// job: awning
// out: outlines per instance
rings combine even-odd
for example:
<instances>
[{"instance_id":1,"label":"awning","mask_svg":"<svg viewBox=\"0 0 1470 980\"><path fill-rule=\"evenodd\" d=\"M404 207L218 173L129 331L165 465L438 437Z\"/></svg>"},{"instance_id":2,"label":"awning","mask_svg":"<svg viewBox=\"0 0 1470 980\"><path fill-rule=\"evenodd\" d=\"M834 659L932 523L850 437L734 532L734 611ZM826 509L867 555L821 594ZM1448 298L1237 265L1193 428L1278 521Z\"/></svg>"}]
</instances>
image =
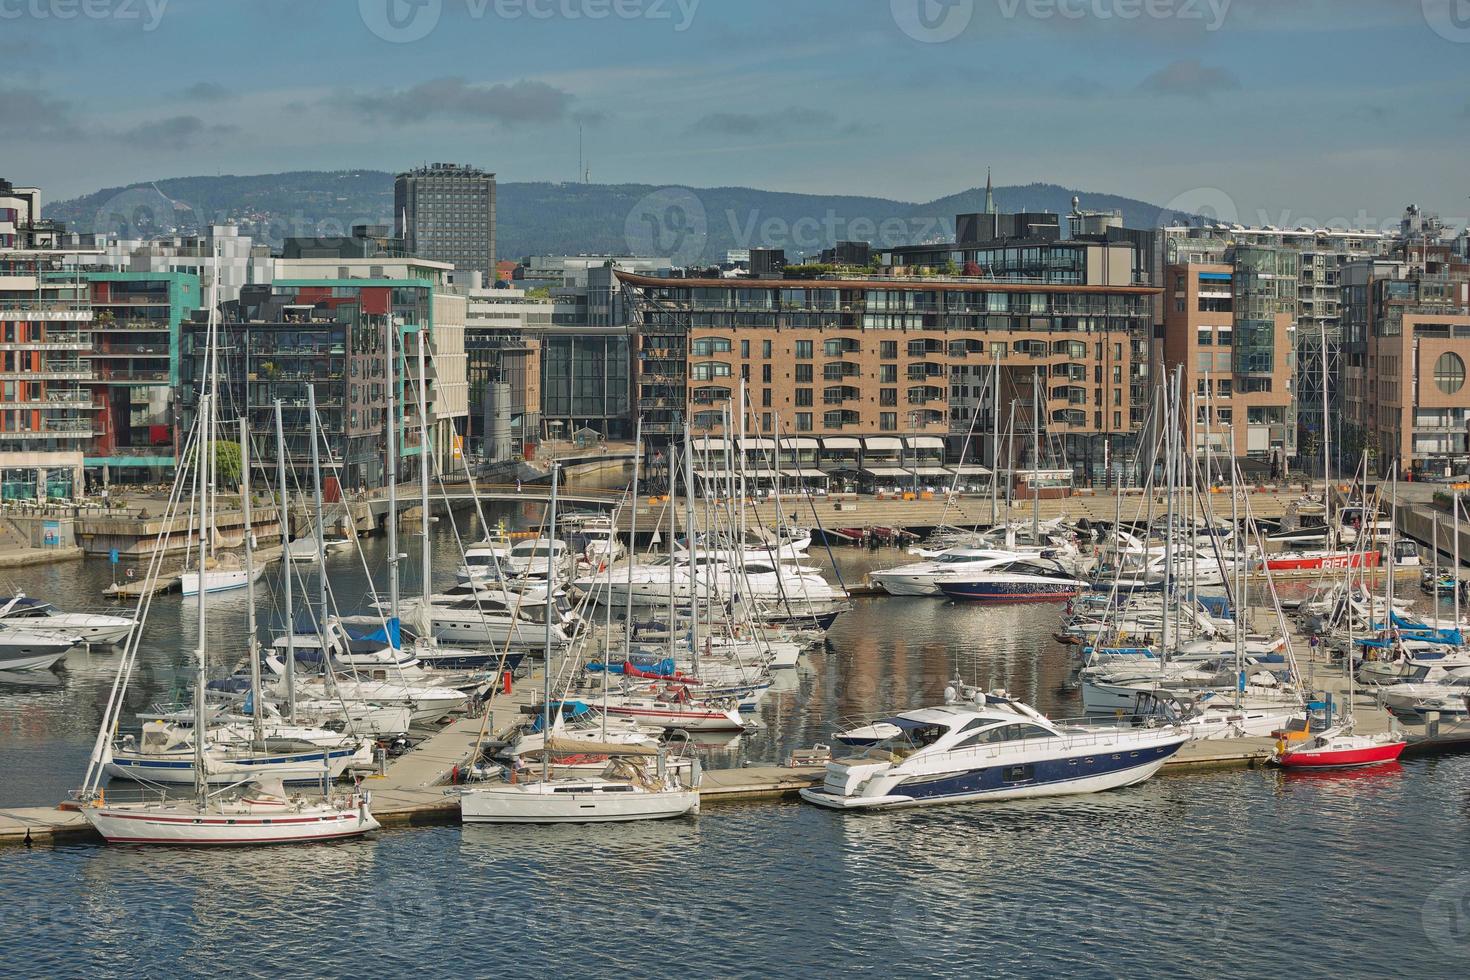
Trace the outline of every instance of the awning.
<instances>
[{"instance_id":1,"label":"awning","mask_svg":"<svg viewBox=\"0 0 1470 980\"><path fill-rule=\"evenodd\" d=\"M866 467L862 469L862 473L873 478L884 479L894 478L911 479L913 475L910 471L899 467L891 467L880 466L876 467Z\"/></svg>"},{"instance_id":2,"label":"awning","mask_svg":"<svg viewBox=\"0 0 1470 980\"><path fill-rule=\"evenodd\" d=\"M742 440L741 446L746 451L769 451L776 449L776 444L773 439L761 438L749 438Z\"/></svg>"},{"instance_id":3,"label":"awning","mask_svg":"<svg viewBox=\"0 0 1470 980\"><path fill-rule=\"evenodd\" d=\"M922 477L931 476L941 476L946 477L954 475L952 471L943 466L932 465L928 466L921 465L914 467L913 472Z\"/></svg>"},{"instance_id":4,"label":"awning","mask_svg":"<svg viewBox=\"0 0 1470 980\"><path fill-rule=\"evenodd\" d=\"M847 450L856 451L862 449L862 443L860 439L855 437L824 437L821 439L822 447L826 450Z\"/></svg>"},{"instance_id":5,"label":"awning","mask_svg":"<svg viewBox=\"0 0 1470 980\"><path fill-rule=\"evenodd\" d=\"M819 442L817 438L803 437L798 437L794 438L787 438L782 440L783 449L808 450L815 450L819 448Z\"/></svg>"},{"instance_id":6,"label":"awning","mask_svg":"<svg viewBox=\"0 0 1470 980\"><path fill-rule=\"evenodd\" d=\"M866 437L863 441L865 450L901 451L903 447L903 439L896 437Z\"/></svg>"},{"instance_id":7,"label":"awning","mask_svg":"<svg viewBox=\"0 0 1470 980\"><path fill-rule=\"evenodd\" d=\"M695 474L696 478L709 481L718 480L725 480L730 476L730 471L722 470L714 470L696 469Z\"/></svg>"},{"instance_id":8,"label":"awning","mask_svg":"<svg viewBox=\"0 0 1470 980\"><path fill-rule=\"evenodd\" d=\"M991 470L978 464L968 463L959 463L948 467L954 472L961 476L976 475L990 475Z\"/></svg>"},{"instance_id":9,"label":"awning","mask_svg":"<svg viewBox=\"0 0 1470 980\"><path fill-rule=\"evenodd\" d=\"M723 452L727 441L719 437L700 437L692 440L692 447L695 452Z\"/></svg>"},{"instance_id":10,"label":"awning","mask_svg":"<svg viewBox=\"0 0 1470 980\"><path fill-rule=\"evenodd\" d=\"M812 479L824 479L828 476L825 472L819 469L803 468L797 469L785 469L781 471L782 475L789 478Z\"/></svg>"},{"instance_id":11,"label":"awning","mask_svg":"<svg viewBox=\"0 0 1470 980\"><path fill-rule=\"evenodd\" d=\"M932 436L916 436L914 437L909 437L907 441L910 447L916 449L933 448L944 449L945 445L945 441L942 437Z\"/></svg>"}]
</instances>

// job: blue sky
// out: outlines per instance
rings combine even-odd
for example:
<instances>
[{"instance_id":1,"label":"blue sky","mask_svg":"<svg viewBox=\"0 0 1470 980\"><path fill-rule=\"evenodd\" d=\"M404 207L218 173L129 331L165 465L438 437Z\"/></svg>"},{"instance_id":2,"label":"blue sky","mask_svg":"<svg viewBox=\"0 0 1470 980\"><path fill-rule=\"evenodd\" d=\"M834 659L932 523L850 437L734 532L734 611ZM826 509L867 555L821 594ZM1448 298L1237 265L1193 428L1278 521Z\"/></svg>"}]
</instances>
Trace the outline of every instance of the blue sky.
<instances>
[{"instance_id":1,"label":"blue sky","mask_svg":"<svg viewBox=\"0 0 1470 980\"><path fill-rule=\"evenodd\" d=\"M1244 219L1282 224L1393 221L1409 201L1463 221L1470 192L1470 0L0 0L0 175L44 186L52 199L154 177L359 167L390 170L433 159L476 163L508 180L575 180L580 124L593 181L707 186L736 184L788 191L857 193L924 201L981 183L988 164L1002 185L1044 181L1167 203L1224 200Z\"/></svg>"}]
</instances>

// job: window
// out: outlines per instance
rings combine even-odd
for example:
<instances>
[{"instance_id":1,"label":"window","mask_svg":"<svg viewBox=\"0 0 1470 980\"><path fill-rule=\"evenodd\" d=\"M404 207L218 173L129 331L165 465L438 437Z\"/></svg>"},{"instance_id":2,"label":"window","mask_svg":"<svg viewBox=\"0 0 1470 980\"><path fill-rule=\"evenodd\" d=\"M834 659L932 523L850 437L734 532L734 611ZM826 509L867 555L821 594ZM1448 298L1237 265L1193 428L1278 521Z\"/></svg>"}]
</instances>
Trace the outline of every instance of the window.
<instances>
[{"instance_id":1,"label":"window","mask_svg":"<svg viewBox=\"0 0 1470 980\"><path fill-rule=\"evenodd\" d=\"M843 352L843 347L841 339L829 339L824 344L824 354L829 357L839 357Z\"/></svg>"},{"instance_id":2,"label":"window","mask_svg":"<svg viewBox=\"0 0 1470 980\"><path fill-rule=\"evenodd\" d=\"M800 406L813 406L813 389L809 388L797 388L795 391L795 405Z\"/></svg>"},{"instance_id":3,"label":"window","mask_svg":"<svg viewBox=\"0 0 1470 980\"><path fill-rule=\"evenodd\" d=\"M813 366L810 364L797 364L795 367L795 379L797 383L811 383L813 379Z\"/></svg>"},{"instance_id":4,"label":"window","mask_svg":"<svg viewBox=\"0 0 1470 980\"><path fill-rule=\"evenodd\" d=\"M772 341L768 340L762 340L762 357L766 359L770 359L772 355Z\"/></svg>"},{"instance_id":5,"label":"window","mask_svg":"<svg viewBox=\"0 0 1470 980\"><path fill-rule=\"evenodd\" d=\"M879 404L886 406L893 406L897 405L897 388L881 388L880 393Z\"/></svg>"},{"instance_id":6,"label":"window","mask_svg":"<svg viewBox=\"0 0 1470 980\"><path fill-rule=\"evenodd\" d=\"M694 356L701 357L707 357L713 354L730 352L732 348L731 342L724 338L697 338L691 345L691 351Z\"/></svg>"},{"instance_id":7,"label":"window","mask_svg":"<svg viewBox=\"0 0 1470 980\"><path fill-rule=\"evenodd\" d=\"M898 357L897 341L882 341L880 345L880 357L889 359Z\"/></svg>"},{"instance_id":8,"label":"window","mask_svg":"<svg viewBox=\"0 0 1470 980\"><path fill-rule=\"evenodd\" d=\"M1199 346L1213 346L1214 333L1213 329L1209 327L1198 327L1197 333Z\"/></svg>"},{"instance_id":9,"label":"window","mask_svg":"<svg viewBox=\"0 0 1470 980\"><path fill-rule=\"evenodd\" d=\"M762 407L772 407L772 390L769 388L762 388Z\"/></svg>"},{"instance_id":10,"label":"window","mask_svg":"<svg viewBox=\"0 0 1470 980\"><path fill-rule=\"evenodd\" d=\"M879 429L882 431L897 431L897 414L892 412L884 412L879 414Z\"/></svg>"},{"instance_id":11,"label":"window","mask_svg":"<svg viewBox=\"0 0 1470 980\"><path fill-rule=\"evenodd\" d=\"M1222 328L1217 331L1217 338L1218 346L1231 346L1233 342L1233 332L1231 328Z\"/></svg>"},{"instance_id":12,"label":"window","mask_svg":"<svg viewBox=\"0 0 1470 980\"><path fill-rule=\"evenodd\" d=\"M796 430L804 432L812 431L812 422L813 418L812 413L806 412L800 412L795 415L796 421ZM808 403L810 400L810 392L808 391Z\"/></svg>"},{"instance_id":13,"label":"window","mask_svg":"<svg viewBox=\"0 0 1470 980\"><path fill-rule=\"evenodd\" d=\"M809 359L813 357L813 342L809 340L799 340L795 342L795 357L799 359Z\"/></svg>"},{"instance_id":14,"label":"window","mask_svg":"<svg viewBox=\"0 0 1470 980\"><path fill-rule=\"evenodd\" d=\"M750 358L750 344L749 340L741 340L740 345L741 358Z\"/></svg>"},{"instance_id":15,"label":"window","mask_svg":"<svg viewBox=\"0 0 1470 980\"><path fill-rule=\"evenodd\" d=\"M896 364L885 364L880 366L880 383L896 383L898 377Z\"/></svg>"},{"instance_id":16,"label":"window","mask_svg":"<svg viewBox=\"0 0 1470 980\"><path fill-rule=\"evenodd\" d=\"M1222 378L1217 381L1216 386L1216 394L1222 397L1229 397L1232 393L1232 381L1228 378Z\"/></svg>"},{"instance_id":17,"label":"window","mask_svg":"<svg viewBox=\"0 0 1470 980\"><path fill-rule=\"evenodd\" d=\"M772 381L772 365L768 363L762 365L762 382L769 385Z\"/></svg>"},{"instance_id":18,"label":"window","mask_svg":"<svg viewBox=\"0 0 1470 980\"><path fill-rule=\"evenodd\" d=\"M1222 425L1231 425L1233 422L1233 408L1217 408L1215 413L1217 422Z\"/></svg>"},{"instance_id":19,"label":"window","mask_svg":"<svg viewBox=\"0 0 1470 980\"><path fill-rule=\"evenodd\" d=\"M1451 351L1446 351L1440 355L1435 364L1434 373L1434 379L1437 386L1443 393L1451 395L1456 394L1464 386L1466 375L1466 368L1463 359L1457 354Z\"/></svg>"}]
</instances>

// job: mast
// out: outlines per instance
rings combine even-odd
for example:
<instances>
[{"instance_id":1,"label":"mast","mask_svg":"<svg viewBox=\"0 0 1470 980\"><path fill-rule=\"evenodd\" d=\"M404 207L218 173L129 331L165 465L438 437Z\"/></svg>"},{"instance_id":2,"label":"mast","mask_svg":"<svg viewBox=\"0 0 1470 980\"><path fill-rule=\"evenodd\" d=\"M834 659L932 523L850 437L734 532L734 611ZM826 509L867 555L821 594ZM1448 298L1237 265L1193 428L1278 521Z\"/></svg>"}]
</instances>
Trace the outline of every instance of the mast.
<instances>
[{"instance_id":1,"label":"mast","mask_svg":"<svg viewBox=\"0 0 1470 980\"><path fill-rule=\"evenodd\" d=\"M634 571L635 565L638 498L641 456L641 429L642 419L640 415L635 425L635 449L630 501L627 581L627 591L625 606L625 657L631 653L633 618L633 609ZM611 588L609 584L609 605L611 605Z\"/></svg>"},{"instance_id":2,"label":"mast","mask_svg":"<svg viewBox=\"0 0 1470 980\"><path fill-rule=\"evenodd\" d=\"M397 330L390 314L387 318L386 330L387 342L387 366L386 455L388 502L387 536L389 580L390 616L396 620L400 618L400 587L399 576L397 472L398 468L398 441L400 430L397 419L397 402L395 386L396 350L395 343Z\"/></svg>"},{"instance_id":3,"label":"mast","mask_svg":"<svg viewBox=\"0 0 1470 980\"><path fill-rule=\"evenodd\" d=\"M207 802L208 784L205 768L205 742L207 737L205 699L206 597L208 591L204 571L207 554L207 535L201 532L198 542L200 584L197 595L197 616L198 620L194 701L194 767L196 796L201 806ZM207 494L207 479L209 471L204 455L200 455L196 475L196 484L202 500ZM206 418L208 418L213 393L203 395ZM211 304L211 317L208 334L213 342L213 304Z\"/></svg>"},{"instance_id":4,"label":"mast","mask_svg":"<svg viewBox=\"0 0 1470 980\"><path fill-rule=\"evenodd\" d=\"M698 589L699 583L696 544L693 492L693 459L690 424L687 415L684 422L684 517L691 593L690 604L691 617L690 638L691 651L696 671L699 667L698 646L698 616L699 600Z\"/></svg>"},{"instance_id":5,"label":"mast","mask_svg":"<svg viewBox=\"0 0 1470 980\"><path fill-rule=\"evenodd\" d=\"M1032 488L1033 510L1033 538L1036 543L1040 544L1039 527L1039 520L1040 428L1039 422L1040 402L1040 375L1038 367L1033 375L1033 484Z\"/></svg>"},{"instance_id":6,"label":"mast","mask_svg":"<svg viewBox=\"0 0 1470 980\"><path fill-rule=\"evenodd\" d=\"M426 365L426 331L421 327L417 335L418 379L418 405L420 440L420 480L422 592L424 604L428 603L432 594L432 580L429 501L429 469L431 465L427 422ZM548 566L556 563L556 556L553 548L548 561ZM556 540L553 526L549 540Z\"/></svg>"},{"instance_id":7,"label":"mast","mask_svg":"<svg viewBox=\"0 0 1470 980\"><path fill-rule=\"evenodd\" d=\"M280 498L280 530L283 552L283 561L285 582L283 604L286 622L286 651L285 682L287 689L288 720L294 724L296 720L296 706L293 589L293 569L289 554L290 534L290 516L286 466L286 455L282 415L282 402L278 397L274 402L274 409L277 449L277 470Z\"/></svg>"},{"instance_id":8,"label":"mast","mask_svg":"<svg viewBox=\"0 0 1470 980\"><path fill-rule=\"evenodd\" d=\"M1164 571L1161 643L1161 658L1167 663L1169 649L1171 592L1173 581L1173 537L1174 511L1173 480L1174 446L1175 436L1173 429L1176 419L1178 374L1177 370L1164 392L1166 437L1164 441L1164 467L1166 506L1166 522L1164 540Z\"/></svg>"},{"instance_id":9,"label":"mast","mask_svg":"<svg viewBox=\"0 0 1470 980\"><path fill-rule=\"evenodd\" d=\"M669 493L668 500L669 538L668 543L668 602L667 645L669 658L674 658L676 650L676 588L677 566L675 551L675 539L676 535L674 495L676 488L674 446L671 440L667 450L668 456Z\"/></svg>"},{"instance_id":10,"label":"mast","mask_svg":"<svg viewBox=\"0 0 1470 980\"><path fill-rule=\"evenodd\" d=\"M1329 380L1327 339L1325 319L1321 323L1322 393L1322 423L1324 490L1324 522L1330 535L1332 533L1330 473L1330 432L1328 408L1328 384ZM1438 602L1436 593L1436 607Z\"/></svg>"},{"instance_id":11,"label":"mast","mask_svg":"<svg viewBox=\"0 0 1470 980\"><path fill-rule=\"evenodd\" d=\"M327 582L325 571L325 532L318 439L318 419L315 398L314 383L308 386L308 401L310 432L310 455L312 467L319 587L320 617L318 627L325 638L328 609Z\"/></svg>"},{"instance_id":12,"label":"mast","mask_svg":"<svg viewBox=\"0 0 1470 980\"><path fill-rule=\"evenodd\" d=\"M1236 680L1235 704L1238 709L1241 705L1243 696L1244 645L1245 631L1243 610L1245 599L1245 535L1239 525L1238 504L1237 463L1232 453L1230 461L1231 469L1231 519L1234 543L1234 577L1235 581L1232 616L1234 624L1233 639Z\"/></svg>"},{"instance_id":13,"label":"mast","mask_svg":"<svg viewBox=\"0 0 1470 980\"><path fill-rule=\"evenodd\" d=\"M255 608L254 542L251 491L251 465L249 424L247 416L240 419L242 469L242 502L245 530L244 553L246 578L247 650L250 663L250 673L253 735L256 747L264 746L262 708L260 662L257 640L258 631Z\"/></svg>"},{"instance_id":14,"label":"mast","mask_svg":"<svg viewBox=\"0 0 1470 980\"><path fill-rule=\"evenodd\" d=\"M545 622L545 649L543 679L542 735L548 746L552 736L550 724L550 701L553 640L552 633L555 608L556 560L549 560L547 566ZM552 461L552 479L548 518L548 536L554 541L556 532L556 513L560 463ZM542 781L549 780L550 754L544 747L542 754Z\"/></svg>"},{"instance_id":15,"label":"mast","mask_svg":"<svg viewBox=\"0 0 1470 980\"><path fill-rule=\"evenodd\" d=\"M991 484L991 527L994 528L998 522L998 486L997 482L999 474L999 428L998 407L999 359L993 355L993 359L990 401L992 447L991 459L992 463Z\"/></svg>"},{"instance_id":16,"label":"mast","mask_svg":"<svg viewBox=\"0 0 1470 980\"><path fill-rule=\"evenodd\" d=\"M1453 557L1455 586L1453 590L1454 601L1453 612L1455 621L1453 628L1457 630L1461 629L1460 618L1460 590L1459 586L1460 564L1460 534L1459 527L1460 505L1460 493L1457 488L1453 493Z\"/></svg>"}]
</instances>

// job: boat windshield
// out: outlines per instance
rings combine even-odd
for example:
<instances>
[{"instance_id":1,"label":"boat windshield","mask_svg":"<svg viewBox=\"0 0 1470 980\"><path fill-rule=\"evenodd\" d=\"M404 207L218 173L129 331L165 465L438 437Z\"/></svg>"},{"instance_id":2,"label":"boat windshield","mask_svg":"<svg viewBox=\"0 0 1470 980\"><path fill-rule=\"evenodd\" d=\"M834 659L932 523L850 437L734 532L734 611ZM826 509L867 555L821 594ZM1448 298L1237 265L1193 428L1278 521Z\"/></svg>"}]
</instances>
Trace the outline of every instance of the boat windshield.
<instances>
[{"instance_id":1,"label":"boat windshield","mask_svg":"<svg viewBox=\"0 0 1470 980\"><path fill-rule=\"evenodd\" d=\"M971 563L977 561L982 560L987 556L968 554L951 554L939 556L936 560L940 564L950 564Z\"/></svg>"},{"instance_id":2,"label":"boat windshield","mask_svg":"<svg viewBox=\"0 0 1470 980\"><path fill-rule=\"evenodd\" d=\"M949 731L948 727L940 724L917 724L900 720L894 723L902 726L902 731L874 745L871 751L876 754L889 754L903 756L932 745Z\"/></svg>"}]
</instances>

